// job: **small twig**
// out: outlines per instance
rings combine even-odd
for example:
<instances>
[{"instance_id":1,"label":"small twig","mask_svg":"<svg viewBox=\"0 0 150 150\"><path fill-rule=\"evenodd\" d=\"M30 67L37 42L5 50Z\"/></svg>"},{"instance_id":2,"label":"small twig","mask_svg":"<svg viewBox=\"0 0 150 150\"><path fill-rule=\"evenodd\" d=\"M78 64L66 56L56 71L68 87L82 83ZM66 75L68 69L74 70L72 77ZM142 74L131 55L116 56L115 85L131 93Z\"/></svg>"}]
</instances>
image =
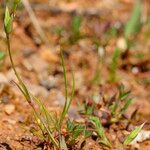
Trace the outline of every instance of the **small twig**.
<instances>
[{"instance_id":1,"label":"small twig","mask_svg":"<svg viewBox=\"0 0 150 150\"><path fill-rule=\"evenodd\" d=\"M30 4L28 0L22 0L22 2L29 15L30 18L33 24L41 39L45 44L48 44L48 41L46 36L41 26L40 25L38 20Z\"/></svg>"}]
</instances>

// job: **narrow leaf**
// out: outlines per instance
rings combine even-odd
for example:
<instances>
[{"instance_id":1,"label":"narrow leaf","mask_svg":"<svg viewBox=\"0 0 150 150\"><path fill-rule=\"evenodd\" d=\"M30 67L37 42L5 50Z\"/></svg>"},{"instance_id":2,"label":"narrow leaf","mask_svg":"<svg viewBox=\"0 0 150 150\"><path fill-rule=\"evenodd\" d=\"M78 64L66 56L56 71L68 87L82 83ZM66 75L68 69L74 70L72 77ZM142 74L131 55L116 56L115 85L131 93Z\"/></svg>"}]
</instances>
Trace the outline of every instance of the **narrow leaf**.
<instances>
[{"instance_id":1,"label":"narrow leaf","mask_svg":"<svg viewBox=\"0 0 150 150\"><path fill-rule=\"evenodd\" d=\"M145 123L144 122L141 126L137 127L128 135L123 144L125 145L129 145L136 137L143 127Z\"/></svg>"},{"instance_id":2,"label":"narrow leaf","mask_svg":"<svg viewBox=\"0 0 150 150\"><path fill-rule=\"evenodd\" d=\"M72 22L72 29L74 33L74 34L78 34L80 31L79 32L82 20L80 16L74 16Z\"/></svg>"},{"instance_id":3,"label":"narrow leaf","mask_svg":"<svg viewBox=\"0 0 150 150\"><path fill-rule=\"evenodd\" d=\"M135 7L134 5L133 11L131 17L127 23L125 27L125 37L127 38L138 31L140 26L140 20L142 9L142 5L141 0L136 0Z\"/></svg>"},{"instance_id":4,"label":"narrow leaf","mask_svg":"<svg viewBox=\"0 0 150 150\"><path fill-rule=\"evenodd\" d=\"M118 66L118 62L121 52L119 48L116 48L114 52L112 57L112 61L110 67L110 81L115 81L116 79L116 71Z\"/></svg>"},{"instance_id":5,"label":"narrow leaf","mask_svg":"<svg viewBox=\"0 0 150 150\"><path fill-rule=\"evenodd\" d=\"M130 99L127 100L124 106L121 110L121 114L125 113L128 108L130 105L132 101L131 97Z\"/></svg>"},{"instance_id":6,"label":"narrow leaf","mask_svg":"<svg viewBox=\"0 0 150 150\"><path fill-rule=\"evenodd\" d=\"M94 116L90 117L90 120L92 124L93 124L98 135L101 139L100 138L100 143L101 143L111 148L112 146L110 142L107 138L105 134L104 128L103 127L98 117L92 117Z\"/></svg>"}]
</instances>

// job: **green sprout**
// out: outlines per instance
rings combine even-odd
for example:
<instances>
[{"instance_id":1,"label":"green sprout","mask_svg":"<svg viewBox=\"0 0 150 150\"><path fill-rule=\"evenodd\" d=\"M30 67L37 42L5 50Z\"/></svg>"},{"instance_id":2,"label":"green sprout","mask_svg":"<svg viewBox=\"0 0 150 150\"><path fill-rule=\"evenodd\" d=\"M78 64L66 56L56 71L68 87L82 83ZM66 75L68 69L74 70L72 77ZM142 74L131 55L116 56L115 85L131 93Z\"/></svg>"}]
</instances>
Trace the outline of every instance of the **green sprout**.
<instances>
[{"instance_id":1,"label":"green sprout","mask_svg":"<svg viewBox=\"0 0 150 150\"><path fill-rule=\"evenodd\" d=\"M70 38L70 42L73 43L74 43L80 39L81 37L80 29L82 21L82 18L79 16L74 16L72 20L71 28L72 30L72 34Z\"/></svg>"},{"instance_id":2,"label":"green sprout","mask_svg":"<svg viewBox=\"0 0 150 150\"><path fill-rule=\"evenodd\" d=\"M106 146L109 146L107 147L112 148L112 144L110 142L107 138L105 134L105 132L101 122L100 121L98 117L96 117L92 116L91 118L90 116L90 121L93 125L93 127L95 130L100 139L100 141L98 141Z\"/></svg>"},{"instance_id":3,"label":"green sprout","mask_svg":"<svg viewBox=\"0 0 150 150\"><path fill-rule=\"evenodd\" d=\"M86 102L82 104L79 104L79 113L86 116L89 116L94 114L94 110L96 107L96 105L93 100L92 102L89 101Z\"/></svg>"},{"instance_id":4,"label":"green sprout","mask_svg":"<svg viewBox=\"0 0 150 150\"><path fill-rule=\"evenodd\" d=\"M142 11L142 5L141 0L136 0L135 5L133 9L132 15L131 16L129 20L125 26L125 32L124 30L125 34L124 32L126 38L128 38L132 35L138 32L140 28L141 23L140 20L141 15Z\"/></svg>"},{"instance_id":5,"label":"green sprout","mask_svg":"<svg viewBox=\"0 0 150 150\"><path fill-rule=\"evenodd\" d=\"M61 52L61 57L63 70L65 85L65 101L66 99L65 104L63 110L61 114L60 120L59 123L60 127L66 115L67 114L71 104L74 96L75 86L75 81L73 73L72 72L73 81L72 86L72 90L70 98L69 99L68 92L68 83L67 79L66 70L65 66L64 59L62 51Z\"/></svg>"},{"instance_id":6,"label":"green sprout","mask_svg":"<svg viewBox=\"0 0 150 150\"><path fill-rule=\"evenodd\" d=\"M141 0L136 0L133 10L133 11L129 20L126 24L124 30L124 34L126 41L128 45L129 48L133 43L132 43L129 41L130 37L134 35L140 31L141 25L141 20L142 8L142 4Z\"/></svg>"},{"instance_id":7,"label":"green sprout","mask_svg":"<svg viewBox=\"0 0 150 150\"><path fill-rule=\"evenodd\" d=\"M112 61L110 65L110 72L109 79L111 82L115 82L116 80L116 73L118 66L118 61L120 57L120 55L121 53L119 48L116 48L114 52L112 57Z\"/></svg>"},{"instance_id":8,"label":"green sprout","mask_svg":"<svg viewBox=\"0 0 150 150\"><path fill-rule=\"evenodd\" d=\"M109 105L109 109L110 109L112 115L111 122L114 123L112 122L117 122L121 119L122 119L123 116L126 112L131 104L133 100L131 96L130 95L130 91L125 90L125 88L122 84L118 89L119 89L119 94L114 96L111 101Z\"/></svg>"},{"instance_id":9,"label":"green sprout","mask_svg":"<svg viewBox=\"0 0 150 150\"><path fill-rule=\"evenodd\" d=\"M68 136L68 143L69 141L70 145L74 145L76 141L76 140L81 134L82 133L85 131L86 127L84 125L76 123L72 121L68 121L67 124L67 130L69 135Z\"/></svg>"},{"instance_id":10,"label":"green sprout","mask_svg":"<svg viewBox=\"0 0 150 150\"><path fill-rule=\"evenodd\" d=\"M144 123L138 127L135 128L126 138L123 144L124 145L129 145L137 136L143 127L145 123Z\"/></svg>"}]
</instances>

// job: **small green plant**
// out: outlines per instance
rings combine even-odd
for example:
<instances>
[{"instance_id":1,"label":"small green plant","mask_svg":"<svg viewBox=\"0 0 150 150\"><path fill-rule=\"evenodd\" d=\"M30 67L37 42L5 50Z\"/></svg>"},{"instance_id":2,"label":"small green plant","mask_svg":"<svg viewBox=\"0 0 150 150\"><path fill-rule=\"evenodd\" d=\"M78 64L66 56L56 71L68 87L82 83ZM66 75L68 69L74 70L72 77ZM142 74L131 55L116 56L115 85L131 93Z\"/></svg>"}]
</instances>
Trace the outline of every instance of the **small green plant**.
<instances>
[{"instance_id":1,"label":"small green plant","mask_svg":"<svg viewBox=\"0 0 150 150\"><path fill-rule=\"evenodd\" d=\"M109 81L114 82L115 82L117 78L116 77L116 73L118 66L118 61L120 57L120 55L121 53L119 48L116 48L113 54L112 59L110 66L110 72L109 77Z\"/></svg>"},{"instance_id":2,"label":"small green plant","mask_svg":"<svg viewBox=\"0 0 150 150\"><path fill-rule=\"evenodd\" d=\"M74 43L80 39L81 37L80 29L82 21L82 18L79 16L75 16L72 18L71 31L72 29L72 34L70 38L70 42L73 43Z\"/></svg>"},{"instance_id":3,"label":"small green plant","mask_svg":"<svg viewBox=\"0 0 150 150\"><path fill-rule=\"evenodd\" d=\"M137 127L128 135L124 141L123 145L129 145L136 137L143 127L145 123L143 123L143 124L138 127Z\"/></svg>"},{"instance_id":4,"label":"small green plant","mask_svg":"<svg viewBox=\"0 0 150 150\"><path fill-rule=\"evenodd\" d=\"M142 11L142 5L141 0L136 0L135 5L133 9L133 11L131 16L129 20L125 26L125 28L124 32L125 36L127 39L132 35L133 35L139 31L141 24L140 19Z\"/></svg>"},{"instance_id":5,"label":"small green plant","mask_svg":"<svg viewBox=\"0 0 150 150\"><path fill-rule=\"evenodd\" d=\"M120 86L119 87L119 94L112 97L112 98L109 103L108 108L110 109L112 117L110 122L113 123L113 122L117 122L121 119L122 119L123 116L127 110L130 105L132 101L132 97L130 95L130 91L126 91L124 86L122 85Z\"/></svg>"},{"instance_id":6,"label":"small green plant","mask_svg":"<svg viewBox=\"0 0 150 150\"><path fill-rule=\"evenodd\" d=\"M74 16L72 22L72 30L73 34L79 36L80 34L80 28L82 21L81 17L79 16Z\"/></svg>"},{"instance_id":7,"label":"small green plant","mask_svg":"<svg viewBox=\"0 0 150 150\"><path fill-rule=\"evenodd\" d=\"M89 101L91 100L84 102L83 104L79 104L80 108L81 107L79 111L80 114L88 116L89 115L93 115L94 114L94 110L96 107L96 103L95 105L94 101Z\"/></svg>"},{"instance_id":8,"label":"small green plant","mask_svg":"<svg viewBox=\"0 0 150 150\"><path fill-rule=\"evenodd\" d=\"M45 131L47 131L48 135L48 137L54 145L54 146L58 147L59 146L57 141L54 138L52 134L51 130L49 130L49 126L48 128L45 123L41 117L40 118L39 114L35 108L32 100L34 99L35 100L39 103L37 104L40 105L41 109L45 114L45 116L48 116L46 108L44 106L39 100L35 99L28 90L25 84L18 73L15 67L12 56L11 52L10 39L10 35L12 31L13 22L15 15L16 9L20 1L19 0L15 0L12 8L12 12L10 15L9 8L6 6L4 21L4 26L6 35L8 51L10 60L11 61L12 69L13 69L15 74L17 78L19 83L14 82L20 90L26 99L29 104L32 108L38 125L41 130L42 134L43 132L43 136L45 139Z\"/></svg>"},{"instance_id":9,"label":"small green plant","mask_svg":"<svg viewBox=\"0 0 150 150\"><path fill-rule=\"evenodd\" d=\"M65 99L66 99L64 108L63 109L63 113L62 111L61 115L59 123L60 127L65 117L68 112L69 109L74 96L75 86L75 82L73 72L72 75L73 79L72 88L71 96L69 98L68 91L68 83L67 79L66 70L65 66L64 59L62 51L61 52L61 57L63 70L65 85Z\"/></svg>"},{"instance_id":10,"label":"small green plant","mask_svg":"<svg viewBox=\"0 0 150 150\"><path fill-rule=\"evenodd\" d=\"M104 144L104 145L110 147L108 148L112 148L112 144L110 142L107 138L105 134L104 128L103 127L98 117L91 116L90 118L90 122L91 122L95 131L99 137L100 138L99 143Z\"/></svg>"},{"instance_id":11,"label":"small green plant","mask_svg":"<svg viewBox=\"0 0 150 150\"><path fill-rule=\"evenodd\" d=\"M20 85L18 85L19 88L22 92L24 96L25 96L29 103L31 103L31 100L29 92L26 87L22 80L21 79L15 68L15 67L12 57L11 53L10 40L10 35L12 31L13 21L15 16L16 8L18 5L20 1L19 0L15 0L13 4L12 12L10 14L9 9L6 4L5 14L4 21L4 25L6 36L7 45L9 56L12 66L13 69L16 76L18 80Z\"/></svg>"},{"instance_id":12,"label":"small green plant","mask_svg":"<svg viewBox=\"0 0 150 150\"><path fill-rule=\"evenodd\" d=\"M130 48L133 44L130 39L132 37L137 33L140 31L142 25L141 20L142 8L142 4L141 0L136 0L135 3L131 16L129 20L126 24L124 30L124 34L128 48Z\"/></svg>"},{"instance_id":13,"label":"small green plant","mask_svg":"<svg viewBox=\"0 0 150 150\"><path fill-rule=\"evenodd\" d=\"M73 99L75 86L74 76L72 74L73 78L73 85L71 95L69 98L68 91L68 83L67 78L65 65L64 60L63 53L61 50L61 57L63 70L65 85L65 99L66 97L65 105L61 114L60 113L60 117L58 117L52 113L49 112L46 107L42 102L41 100L40 100L30 93L30 92L21 78L16 69L13 60L11 52L10 37L13 27L13 22L18 4L19 4L20 0L14 0L13 3L13 5L10 13L9 9L6 4L4 21L4 25L6 36L7 45L9 56L11 62L12 68L17 78L19 83L14 82L16 85L20 90L31 107L33 111L35 118L36 123L38 126L40 130L40 132L38 131L35 133L34 131L35 134L39 135L39 137L47 143L48 143L47 147L50 147L50 143L52 143L54 147L58 149L59 148L66 150L67 150L67 147L64 136L63 136L61 131L62 129L62 125L66 115L68 112L70 106ZM36 104L38 107L38 109L36 108L35 107ZM54 136L58 134L58 138Z\"/></svg>"},{"instance_id":14,"label":"small green plant","mask_svg":"<svg viewBox=\"0 0 150 150\"><path fill-rule=\"evenodd\" d=\"M81 134L82 132L83 134L86 128L84 125L76 123L72 121L68 121L67 124L67 132L68 130L67 134L68 133L67 137L68 135L68 140L66 141L70 144L68 145L74 145L76 141L76 140Z\"/></svg>"}]
</instances>

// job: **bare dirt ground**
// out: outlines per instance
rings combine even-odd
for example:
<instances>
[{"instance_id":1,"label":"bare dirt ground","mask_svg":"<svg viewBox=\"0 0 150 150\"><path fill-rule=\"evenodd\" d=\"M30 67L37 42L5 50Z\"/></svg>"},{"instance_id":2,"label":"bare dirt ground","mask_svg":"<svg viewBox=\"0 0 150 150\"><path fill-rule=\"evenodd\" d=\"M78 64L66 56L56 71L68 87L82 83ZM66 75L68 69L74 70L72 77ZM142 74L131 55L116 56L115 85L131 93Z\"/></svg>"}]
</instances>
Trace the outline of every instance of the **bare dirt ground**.
<instances>
[{"instance_id":1,"label":"bare dirt ground","mask_svg":"<svg viewBox=\"0 0 150 150\"><path fill-rule=\"evenodd\" d=\"M118 42L122 37L123 25L128 20L132 10L133 2L128 0L115 0L111 1L107 0L83 0L71 1L63 0L49 1L31 0L31 5L42 28L46 37L46 41L42 42L30 19L26 10L20 7L14 23L14 29L11 41L14 61L17 69L33 94L41 98L50 111L59 111L61 106L64 104L64 84L60 56L60 49L64 50L65 61L69 80L71 85L71 69L74 72L76 84L75 95L69 114L70 118L81 121L83 120L78 113L78 102L82 103L94 96L99 98L103 95L107 98L111 97L116 93L118 85L123 84L127 90L131 90L134 100L127 113L129 115L136 109L138 110L136 118L133 122L133 125L139 125L146 121L144 129L150 131L150 87L149 83L150 73L150 37L145 39L144 35L147 29L146 25L142 27L141 31L137 34L133 41L134 41L135 46L131 48L127 58L119 60L117 72L117 82L113 83L109 82L109 68L113 52ZM17 80L12 70L8 56L0 62L0 142L0 149L5 150L24 150L43 149L43 144L37 137L32 134L32 130L35 126L33 120L33 114L31 109L15 85L10 82L12 80ZM106 127L108 137L113 143L115 148L118 149L122 139L128 132L121 129L123 125L119 124L113 124L108 128ZM68 38L71 33L71 25L72 15L82 15L82 24L80 30L83 37L74 43L67 42ZM96 48L96 41L100 42L99 47L105 48L105 56L103 64L100 67L100 80L98 84L92 82L96 72L99 61L99 57ZM5 34L4 34L2 17L4 12L2 7L0 10L0 50L6 51ZM88 150L95 149L108 149L97 144L93 139L88 138L83 149ZM111 39L106 33L110 27L116 25L119 29L119 34ZM147 141L140 142L137 149L144 150L150 150L150 141ZM64 30L60 33L59 31L60 27ZM136 149L133 146L126 149ZM141 53L143 58L139 58ZM130 132L133 127L131 124Z\"/></svg>"}]
</instances>

